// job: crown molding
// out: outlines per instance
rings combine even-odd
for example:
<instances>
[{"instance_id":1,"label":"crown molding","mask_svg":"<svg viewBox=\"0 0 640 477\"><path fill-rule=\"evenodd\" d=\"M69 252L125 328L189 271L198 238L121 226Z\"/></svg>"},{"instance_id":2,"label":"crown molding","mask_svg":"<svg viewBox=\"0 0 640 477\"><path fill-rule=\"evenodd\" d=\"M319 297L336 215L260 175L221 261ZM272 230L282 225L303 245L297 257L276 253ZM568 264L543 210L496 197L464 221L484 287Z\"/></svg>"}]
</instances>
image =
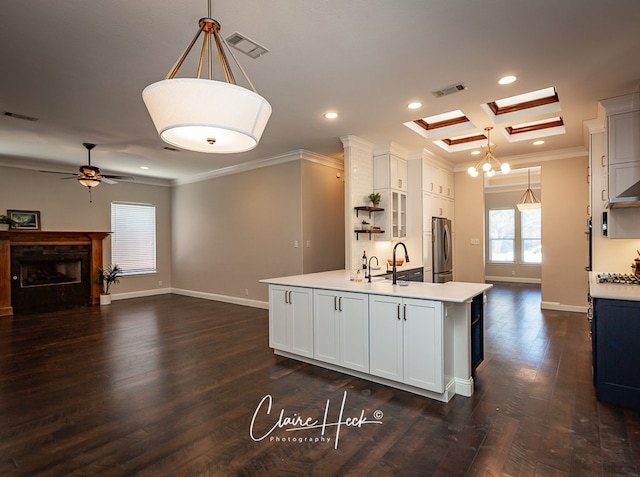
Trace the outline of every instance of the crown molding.
<instances>
[{"instance_id":1,"label":"crown molding","mask_svg":"<svg viewBox=\"0 0 640 477\"><path fill-rule=\"evenodd\" d=\"M500 161L509 163L512 169L519 165L534 163L538 163L580 157L584 156L588 158L589 152L585 147L582 146L578 147L553 151L541 152L516 156L504 157L500 157ZM454 172L459 172L466 171L470 166L474 166L477 162L470 162L472 163L457 164L454 169Z\"/></svg>"},{"instance_id":2,"label":"crown molding","mask_svg":"<svg viewBox=\"0 0 640 477\"><path fill-rule=\"evenodd\" d=\"M181 185L204 181L228 175L244 172L251 170L299 160L305 160L327 166L344 170L344 165L342 161L315 153L303 149L299 149L260 160L248 162L227 167L195 175L185 179L176 179L171 182L172 185Z\"/></svg>"}]
</instances>

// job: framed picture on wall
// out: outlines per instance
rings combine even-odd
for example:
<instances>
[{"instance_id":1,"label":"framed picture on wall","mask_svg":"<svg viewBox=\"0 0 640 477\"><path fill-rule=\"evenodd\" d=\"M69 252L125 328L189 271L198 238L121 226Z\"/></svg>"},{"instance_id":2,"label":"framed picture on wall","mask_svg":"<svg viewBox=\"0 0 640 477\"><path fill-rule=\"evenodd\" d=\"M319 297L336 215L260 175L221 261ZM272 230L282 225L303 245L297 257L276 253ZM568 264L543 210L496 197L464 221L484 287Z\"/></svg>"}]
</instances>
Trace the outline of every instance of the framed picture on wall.
<instances>
[{"instance_id":1,"label":"framed picture on wall","mask_svg":"<svg viewBox=\"0 0 640 477\"><path fill-rule=\"evenodd\" d=\"M14 227L14 229L21 230L40 230L40 211L7 210L7 215L17 223Z\"/></svg>"}]
</instances>

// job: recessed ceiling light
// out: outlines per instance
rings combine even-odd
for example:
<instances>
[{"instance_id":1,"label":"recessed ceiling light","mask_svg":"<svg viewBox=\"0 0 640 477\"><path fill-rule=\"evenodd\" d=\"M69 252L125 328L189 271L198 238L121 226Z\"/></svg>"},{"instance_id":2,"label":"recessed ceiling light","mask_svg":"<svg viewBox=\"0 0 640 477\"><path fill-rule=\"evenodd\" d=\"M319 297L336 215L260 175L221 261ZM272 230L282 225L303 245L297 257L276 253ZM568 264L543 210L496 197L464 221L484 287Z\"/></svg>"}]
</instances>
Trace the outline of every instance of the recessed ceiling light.
<instances>
[{"instance_id":1,"label":"recessed ceiling light","mask_svg":"<svg viewBox=\"0 0 640 477\"><path fill-rule=\"evenodd\" d=\"M140 166L140 169L147 170L150 168L146 166Z\"/></svg>"},{"instance_id":2,"label":"recessed ceiling light","mask_svg":"<svg viewBox=\"0 0 640 477\"><path fill-rule=\"evenodd\" d=\"M541 145L545 143L545 141L543 140L537 140L533 142L533 145Z\"/></svg>"},{"instance_id":3,"label":"recessed ceiling light","mask_svg":"<svg viewBox=\"0 0 640 477\"><path fill-rule=\"evenodd\" d=\"M512 83L516 81L517 79L517 77L512 75L507 75L509 76L505 76L499 79L498 83L502 85L507 85Z\"/></svg>"},{"instance_id":4,"label":"recessed ceiling light","mask_svg":"<svg viewBox=\"0 0 640 477\"><path fill-rule=\"evenodd\" d=\"M336 119L338 116L339 115L335 112L328 112L324 114L324 117L327 119Z\"/></svg>"},{"instance_id":5,"label":"recessed ceiling light","mask_svg":"<svg viewBox=\"0 0 640 477\"><path fill-rule=\"evenodd\" d=\"M407 107L410 109L417 109L421 107L422 107L422 103L418 102L411 102L413 103L409 103Z\"/></svg>"},{"instance_id":6,"label":"recessed ceiling light","mask_svg":"<svg viewBox=\"0 0 640 477\"><path fill-rule=\"evenodd\" d=\"M481 151L477 150L475 150L470 153L473 155L477 155L481 154Z\"/></svg>"}]
</instances>

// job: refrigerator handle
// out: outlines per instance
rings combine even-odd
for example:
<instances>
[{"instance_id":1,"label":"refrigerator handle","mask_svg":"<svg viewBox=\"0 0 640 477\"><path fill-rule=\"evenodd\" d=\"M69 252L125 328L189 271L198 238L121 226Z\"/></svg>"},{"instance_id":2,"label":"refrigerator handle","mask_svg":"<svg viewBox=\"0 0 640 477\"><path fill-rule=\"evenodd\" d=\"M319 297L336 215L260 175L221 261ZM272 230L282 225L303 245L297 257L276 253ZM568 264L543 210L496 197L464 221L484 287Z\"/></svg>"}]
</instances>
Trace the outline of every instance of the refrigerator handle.
<instances>
[{"instance_id":1,"label":"refrigerator handle","mask_svg":"<svg viewBox=\"0 0 640 477\"><path fill-rule=\"evenodd\" d=\"M451 238L449 232L449 228L447 224L445 224L443 230L443 252L445 261L449 261L450 252L451 246Z\"/></svg>"}]
</instances>

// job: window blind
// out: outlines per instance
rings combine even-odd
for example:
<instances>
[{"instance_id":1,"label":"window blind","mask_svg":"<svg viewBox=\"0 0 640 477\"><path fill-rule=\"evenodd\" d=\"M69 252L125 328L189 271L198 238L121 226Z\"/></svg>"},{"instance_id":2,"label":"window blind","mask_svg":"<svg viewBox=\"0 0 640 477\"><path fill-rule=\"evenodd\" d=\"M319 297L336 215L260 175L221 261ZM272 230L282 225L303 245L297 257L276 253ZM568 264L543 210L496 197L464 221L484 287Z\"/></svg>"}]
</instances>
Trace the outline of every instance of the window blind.
<instances>
[{"instance_id":1,"label":"window blind","mask_svg":"<svg viewBox=\"0 0 640 477\"><path fill-rule=\"evenodd\" d=\"M156 273L156 231L155 206L151 204L139 204L112 202L111 207L111 250L112 264L118 264L125 275Z\"/></svg>"}]
</instances>

